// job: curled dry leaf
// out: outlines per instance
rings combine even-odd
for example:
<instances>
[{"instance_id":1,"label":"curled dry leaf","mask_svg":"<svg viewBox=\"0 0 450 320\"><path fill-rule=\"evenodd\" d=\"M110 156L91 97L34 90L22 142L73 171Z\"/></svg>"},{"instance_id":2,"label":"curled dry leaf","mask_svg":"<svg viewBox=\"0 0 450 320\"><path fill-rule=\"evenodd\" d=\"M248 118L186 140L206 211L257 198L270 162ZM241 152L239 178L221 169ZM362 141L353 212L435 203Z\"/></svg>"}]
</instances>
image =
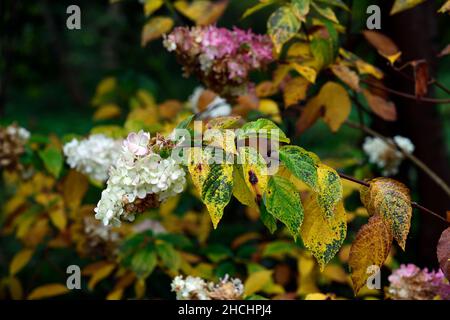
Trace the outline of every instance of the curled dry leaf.
<instances>
[{"instance_id":1,"label":"curled dry leaf","mask_svg":"<svg viewBox=\"0 0 450 320\"><path fill-rule=\"evenodd\" d=\"M395 43L388 37L378 32L374 31L367 31L369 30L363 32L363 34L367 40L371 45L377 49L378 53L390 61L391 64L394 64L395 61L398 60L401 55L401 51L400 51Z\"/></svg>"},{"instance_id":2,"label":"curled dry leaf","mask_svg":"<svg viewBox=\"0 0 450 320\"><path fill-rule=\"evenodd\" d=\"M346 84L352 89L357 92L360 92L361 90L359 82L359 78L358 74L346 66L342 64L336 64L331 66L331 69L334 75L340 79L340 80Z\"/></svg>"},{"instance_id":3,"label":"curled dry leaf","mask_svg":"<svg viewBox=\"0 0 450 320\"><path fill-rule=\"evenodd\" d=\"M411 223L412 208L409 190L405 185L395 180L388 178L377 178L370 181L370 187L362 187L360 193L361 199L370 216L380 215L391 229L394 237L402 249L404 250Z\"/></svg>"},{"instance_id":4,"label":"curled dry leaf","mask_svg":"<svg viewBox=\"0 0 450 320\"><path fill-rule=\"evenodd\" d=\"M357 235L350 249L349 264L352 273L351 277L355 294L365 285L370 273L367 272L369 267L376 266L381 267L388 256L391 248L392 240L392 233L390 228L385 221L380 215L375 215L370 218L368 223L362 226Z\"/></svg>"},{"instance_id":5,"label":"curled dry leaf","mask_svg":"<svg viewBox=\"0 0 450 320\"><path fill-rule=\"evenodd\" d=\"M384 98L378 95L374 94L368 90L364 89L363 93L371 110L377 115L384 120L389 121L395 121L397 118L397 114L395 105L393 102L385 100Z\"/></svg>"},{"instance_id":6,"label":"curled dry leaf","mask_svg":"<svg viewBox=\"0 0 450 320\"><path fill-rule=\"evenodd\" d=\"M442 270L446 277L446 278L450 280L450 227L443 232L439 240L437 248L437 255L441 270Z\"/></svg>"}]
</instances>

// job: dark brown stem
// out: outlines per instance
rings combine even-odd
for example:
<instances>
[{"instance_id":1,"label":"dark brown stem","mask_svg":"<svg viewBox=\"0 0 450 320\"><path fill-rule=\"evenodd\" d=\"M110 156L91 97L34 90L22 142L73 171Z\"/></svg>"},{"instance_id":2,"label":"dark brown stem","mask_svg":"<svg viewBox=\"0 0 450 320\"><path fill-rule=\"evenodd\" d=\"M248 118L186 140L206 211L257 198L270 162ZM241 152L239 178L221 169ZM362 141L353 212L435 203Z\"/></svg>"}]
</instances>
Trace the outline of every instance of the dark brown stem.
<instances>
[{"instance_id":1,"label":"dark brown stem","mask_svg":"<svg viewBox=\"0 0 450 320\"><path fill-rule=\"evenodd\" d=\"M406 98L410 99L427 103L440 104L450 104L450 99L438 99L423 97L419 98L414 95L402 92L392 89L386 87L381 85L374 84L373 82L363 79L360 80L360 81L369 85L377 89L381 90Z\"/></svg>"},{"instance_id":2,"label":"dark brown stem","mask_svg":"<svg viewBox=\"0 0 450 320\"><path fill-rule=\"evenodd\" d=\"M432 215L435 217L448 224L448 221L444 218L438 214L434 212L429 209L422 206L416 202L411 202L412 207L422 210L422 211ZM339 176L343 179L348 180L366 187L370 187L370 183L355 178L339 172Z\"/></svg>"},{"instance_id":3,"label":"dark brown stem","mask_svg":"<svg viewBox=\"0 0 450 320\"><path fill-rule=\"evenodd\" d=\"M346 120L348 121L344 122L350 127L361 130L366 133L370 135L381 139L387 144L395 149L399 150L403 155L404 157L408 159L427 174L431 179L445 191L448 196L450 196L450 188L443 179L442 179L422 161L415 156L410 153L405 151L404 149L397 145L397 144L394 140L384 136L370 128L366 126Z\"/></svg>"}]
</instances>

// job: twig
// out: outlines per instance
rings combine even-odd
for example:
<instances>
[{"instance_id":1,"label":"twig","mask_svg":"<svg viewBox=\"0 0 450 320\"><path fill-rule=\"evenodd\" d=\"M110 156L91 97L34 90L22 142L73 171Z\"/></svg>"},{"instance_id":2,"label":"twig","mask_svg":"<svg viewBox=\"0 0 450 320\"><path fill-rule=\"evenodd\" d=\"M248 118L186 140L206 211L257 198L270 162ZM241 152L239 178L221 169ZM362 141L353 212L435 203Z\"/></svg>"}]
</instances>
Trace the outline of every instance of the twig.
<instances>
[{"instance_id":1,"label":"twig","mask_svg":"<svg viewBox=\"0 0 450 320\"><path fill-rule=\"evenodd\" d=\"M380 90L382 90L402 97L410 99L427 103L440 104L450 104L450 99L438 99L423 97L419 98L414 95L402 92L392 89L388 88L384 86L375 84L372 82L364 79L360 79L360 81Z\"/></svg>"},{"instance_id":2,"label":"twig","mask_svg":"<svg viewBox=\"0 0 450 320\"><path fill-rule=\"evenodd\" d=\"M449 222L444 218L438 214L425 207L422 206L416 202L411 201L412 208L413 207L422 210L422 211L432 215L437 218L446 223L449 224ZM355 178L339 172L339 176L343 179L348 180L366 187L370 187L370 183Z\"/></svg>"},{"instance_id":3,"label":"twig","mask_svg":"<svg viewBox=\"0 0 450 320\"><path fill-rule=\"evenodd\" d=\"M348 120L344 123L350 127L361 130L372 136L377 137L381 139L386 143L392 147L400 151L403 155L403 156L411 161L418 167L422 170L437 184L445 191L448 196L450 196L450 187L433 171L424 163L419 159L415 156L408 152L407 152L401 147L393 140L384 136L370 128Z\"/></svg>"}]
</instances>

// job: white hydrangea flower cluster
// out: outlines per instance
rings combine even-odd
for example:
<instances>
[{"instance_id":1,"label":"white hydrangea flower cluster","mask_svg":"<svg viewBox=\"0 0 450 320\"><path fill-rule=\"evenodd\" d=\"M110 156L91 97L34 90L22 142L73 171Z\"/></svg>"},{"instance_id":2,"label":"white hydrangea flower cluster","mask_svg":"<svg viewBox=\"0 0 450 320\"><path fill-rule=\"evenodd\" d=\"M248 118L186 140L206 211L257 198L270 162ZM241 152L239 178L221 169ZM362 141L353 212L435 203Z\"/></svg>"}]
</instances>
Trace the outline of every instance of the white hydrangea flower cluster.
<instances>
[{"instance_id":1,"label":"white hydrangea flower cluster","mask_svg":"<svg viewBox=\"0 0 450 320\"><path fill-rule=\"evenodd\" d=\"M369 162L375 164L382 169L382 175L387 176L394 175L398 173L398 169L401 163L405 156L398 150L394 148L381 139L377 137L373 138L371 137L367 137L363 145L363 149L369 157ZM412 153L415 148L410 139L400 136L395 136L393 139L398 146L408 153Z\"/></svg>"},{"instance_id":2,"label":"white hydrangea flower cluster","mask_svg":"<svg viewBox=\"0 0 450 320\"><path fill-rule=\"evenodd\" d=\"M107 184L107 188L103 190L101 198L95 209L97 219L102 220L105 225L111 224L116 226L120 225L121 218L131 221L134 221L134 213L144 211L148 208L157 206L162 201L183 191L186 181L184 169L172 158L163 158L158 154L153 152L150 143L150 134L141 131L138 133L131 133L124 142L120 156L116 162L110 169L109 178ZM158 142L154 144L157 146Z\"/></svg>"},{"instance_id":3,"label":"white hydrangea flower cluster","mask_svg":"<svg viewBox=\"0 0 450 320\"><path fill-rule=\"evenodd\" d=\"M95 180L103 182L108 179L108 171L112 164L116 162L120 154L120 141L107 137L101 134L90 135L87 139L82 140L74 139L64 145L63 151L67 159L68 165L73 168Z\"/></svg>"},{"instance_id":4,"label":"white hydrangea flower cluster","mask_svg":"<svg viewBox=\"0 0 450 320\"><path fill-rule=\"evenodd\" d=\"M232 111L231 105L227 103L225 99L217 95L207 106L203 112L199 116L200 119L221 117L230 115ZM202 86L197 87L189 98L189 101L193 111L196 113L200 112L199 105L199 101L202 95L206 91Z\"/></svg>"},{"instance_id":5,"label":"white hydrangea flower cluster","mask_svg":"<svg viewBox=\"0 0 450 320\"><path fill-rule=\"evenodd\" d=\"M8 134L11 136L15 136L19 138L22 142L27 142L30 137L30 132L26 129L25 128L14 125L11 125L6 128L7 135Z\"/></svg>"},{"instance_id":6,"label":"white hydrangea flower cluster","mask_svg":"<svg viewBox=\"0 0 450 320\"><path fill-rule=\"evenodd\" d=\"M187 276L184 280L184 276L178 276L174 278L171 284L171 290L175 292L177 300L237 300L242 298L244 291L244 287L241 280L236 278L231 278L227 275L217 283L211 282L208 283L204 280L198 277Z\"/></svg>"}]
</instances>

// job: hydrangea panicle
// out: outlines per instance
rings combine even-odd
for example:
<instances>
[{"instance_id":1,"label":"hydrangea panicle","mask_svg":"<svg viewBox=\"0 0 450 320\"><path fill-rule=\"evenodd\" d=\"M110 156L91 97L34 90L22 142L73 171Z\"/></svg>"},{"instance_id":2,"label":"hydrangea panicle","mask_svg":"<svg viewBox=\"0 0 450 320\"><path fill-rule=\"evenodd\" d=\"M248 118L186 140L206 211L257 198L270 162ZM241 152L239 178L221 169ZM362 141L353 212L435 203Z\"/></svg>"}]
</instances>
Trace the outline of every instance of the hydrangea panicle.
<instances>
[{"instance_id":1,"label":"hydrangea panicle","mask_svg":"<svg viewBox=\"0 0 450 320\"><path fill-rule=\"evenodd\" d=\"M170 142L159 136L150 140L150 133L141 132L130 134L124 142L119 158L110 169L107 187L103 192L95 210L97 219L102 220L105 225L120 225L122 219L133 221L135 213L143 212L150 208L158 207L160 203L170 197L182 192L186 181L184 169L172 158L164 158L158 152L169 146Z\"/></svg>"},{"instance_id":2,"label":"hydrangea panicle","mask_svg":"<svg viewBox=\"0 0 450 320\"><path fill-rule=\"evenodd\" d=\"M251 86L248 79L250 71L262 68L269 64L273 59L273 45L268 35L257 35L249 30L242 30L235 27L231 30L214 26L204 27L177 27L170 34L165 36L163 43L167 50L175 52L179 61L183 66L184 75L195 75L209 88L226 98L232 98L246 93Z\"/></svg>"}]
</instances>

